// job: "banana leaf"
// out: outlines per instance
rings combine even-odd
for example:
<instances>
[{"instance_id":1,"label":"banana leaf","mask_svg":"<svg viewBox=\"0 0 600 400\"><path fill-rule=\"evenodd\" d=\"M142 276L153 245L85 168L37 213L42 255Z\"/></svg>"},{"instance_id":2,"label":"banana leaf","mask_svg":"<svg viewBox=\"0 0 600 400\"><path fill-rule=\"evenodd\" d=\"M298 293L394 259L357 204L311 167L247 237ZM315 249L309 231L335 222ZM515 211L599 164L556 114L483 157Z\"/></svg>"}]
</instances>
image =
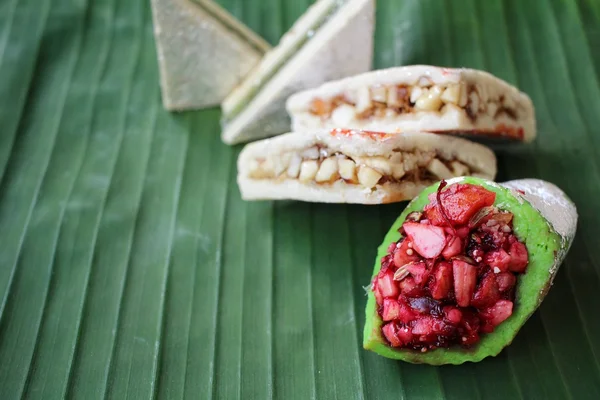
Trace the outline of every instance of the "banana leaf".
<instances>
[{"instance_id":1,"label":"banana leaf","mask_svg":"<svg viewBox=\"0 0 600 400\"><path fill-rule=\"evenodd\" d=\"M418 63L486 69L526 91L536 104L539 134L534 144L499 147L499 180L536 176L560 185L576 203L581 217L578 236L547 300L505 351L495 358L456 367L417 366L385 359L361 348L366 291L377 246L405 203L379 207L242 201L235 182L238 147L224 146L219 139L219 109L170 114L161 107L150 6L148 0L0 0L0 399L111 398L276 399L472 399L600 399L600 212L600 0L378 0L375 67ZM309 0L223 0L219 3L273 44L308 6Z\"/></svg>"}]
</instances>

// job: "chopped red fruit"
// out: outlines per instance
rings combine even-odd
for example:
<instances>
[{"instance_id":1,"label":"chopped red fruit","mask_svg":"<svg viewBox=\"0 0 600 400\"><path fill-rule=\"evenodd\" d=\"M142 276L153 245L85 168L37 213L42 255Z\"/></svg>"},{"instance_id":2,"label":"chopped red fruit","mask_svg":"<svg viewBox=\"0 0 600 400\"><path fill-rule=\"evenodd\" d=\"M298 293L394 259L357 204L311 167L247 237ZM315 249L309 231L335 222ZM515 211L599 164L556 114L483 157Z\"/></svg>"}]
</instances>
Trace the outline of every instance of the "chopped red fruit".
<instances>
[{"instance_id":1,"label":"chopped red fruit","mask_svg":"<svg viewBox=\"0 0 600 400\"><path fill-rule=\"evenodd\" d=\"M433 327L434 319L431 317L423 317L415 322L414 326L413 324L412 334L417 335L429 335L433 333L434 332Z\"/></svg>"},{"instance_id":2,"label":"chopped red fruit","mask_svg":"<svg viewBox=\"0 0 600 400\"><path fill-rule=\"evenodd\" d=\"M383 308L382 319L385 321L391 321L399 318L400 312L400 307L401 309L400 303L396 300L387 298L383 300Z\"/></svg>"},{"instance_id":3,"label":"chopped red fruit","mask_svg":"<svg viewBox=\"0 0 600 400\"><path fill-rule=\"evenodd\" d=\"M494 327L497 326L508 318L512 315L513 306L513 302L506 300L500 300L492 306L482 311L481 314L482 318L488 320Z\"/></svg>"},{"instance_id":4,"label":"chopped red fruit","mask_svg":"<svg viewBox=\"0 0 600 400\"><path fill-rule=\"evenodd\" d=\"M413 339L413 335L410 328L404 327L400 327L396 332L397 336L402 342L406 344L411 342Z\"/></svg>"},{"instance_id":5,"label":"chopped red fruit","mask_svg":"<svg viewBox=\"0 0 600 400\"><path fill-rule=\"evenodd\" d=\"M399 311L397 319L403 323L407 323L411 322L417 318L417 313L407 304L406 300L401 297L398 302L399 306Z\"/></svg>"},{"instance_id":6,"label":"chopped red fruit","mask_svg":"<svg viewBox=\"0 0 600 400\"><path fill-rule=\"evenodd\" d=\"M446 246L442 252L442 256L447 259L450 259L455 256L459 255L462 251L462 240L457 236L451 236L448 240Z\"/></svg>"},{"instance_id":7,"label":"chopped red fruit","mask_svg":"<svg viewBox=\"0 0 600 400\"><path fill-rule=\"evenodd\" d=\"M398 286L399 286L401 293L402 293L408 296L416 296L420 294L422 290L420 286L415 282L414 278L410 277L407 277L399 282Z\"/></svg>"},{"instance_id":8,"label":"chopped red fruit","mask_svg":"<svg viewBox=\"0 0 600 400\"><path fill-rule=\"evenodd\" d=\"M423 284L429 276L429 272L424 262L420 261L421 262L415 262L408 264L404 266L408 272L412 275L416 284L419 285Z\"/></svg>"},{"instance_id":9,"label":"chopped red fruit","mask_svg":"<svg viewBox=\"0 0 600 400\"><path fill-rule=\"evenodd\" d=\"M464 239L468 237L470 231L468 227L466 226L458 228L455 229L456 235L462 239Z\"/></svg>"},{"instance_id":10,"label":"chopped red fruit","mask_svg":"<svg viewBox=\"0 0 600 400\"><path fill-rule=\"evenodd\" d=\"M382 331L384 335L393 347L400 347L403 343L398 334L399 328L395 322L391 322L383 326Z\"/></svg>"},{"instance_id":11,"label":"chopped red fruit","mask_svg":"<svg viewBox=\"0 0 600 400\"><path fill-rule=\"evenodd\" d=\"M413 244L413 249L423 257L428 258L435 258L439 256L446 244L445 231L441 228L436 226L410 222L403 223L403 228L406 234Z\"/></svg>"},{"instance_id":12,"label":"chopped red fruit","mask_svg":"<svg viewBox=\"0 0 600 400\"><path fill-rule=\"evenodd\" d=\"M520 242L516 241L511 244L509 252L510 258L510 262L509 267L511 271L516 272L523 272L526 268L528 264L528 254L526 246Z\"/></svg>"},{"instance_id":13,"label":"chopped red fruit","mask_svg":"<svg viewBox=\"0 0 600 400\"><path fill-rule=\"evenodd\" d=\"M499 273L496 277L496 281L498 285L500 292L504 292L513 288L516 283L516 278L512 273L508 272L501 272L503 273Z\"/></svg>"},{"instance_id":14,"label":"chopped red fruit","mask_svg":"<svg viewBox=\"0 0 600 400\"><path fill-rule=\"evenodd\" d=\"M476 267L463 261L453 260L453 267L454 289L457 303L460 307L465 307L469 306L470 301L475 289L477 274Z\"/></svg>"},{"instance_id":15,"label":"chopped red fruit","mask_svg":"<svg viewBox=\"0 0 600 400\"><path fill-rule=\"evenodd\" d=\"M472 298L471 305L478 308L483 308L488 307L494 304L498 301L500 297L500 293L496 279L495 274L490 272L484 276Z\"/></svg>"},{"instance_id":16,"label":"chopped red fruit","mask_svg":"<svg viewBox=\"0 0 600 400\"><path fill-rule=\"evenodd\" d=\"M429 196L430 204L421 212L413 212L408 215L400 230L404 237L388 246L387 253L381 260L381 270L371 284L378 304L378 313L385 324L381 331L391 346L413 349L417 351L457 345L467 347L477 344L482 334L490 333L512 314L518 276L528 265L527 247L513 233L514 214L494 207L495 193L478 186L467 184L454 184L445 189L442 182L439 191Z\"/></svg>"},{"instance_id":17,"label":"chopped red fruit","mask_svg":"<svg viewBox=\"0 0 600 400\"><path fill-rule=\"evenodd\" d=\"M393 273L390 269L384 273L379 275L376 285L377 289L379 292L382 298L391 297L396 297L399 295L399 291L398 287L396 283L393 279Z\"/></svg>"},{"instance_id":18,"label":"chopped red fruit","mask_svg":"<svg viewBox=\"0 0 600 400\"><path fill-rule=\"evenodd\" d=\"M496 196L495 193L479 186L468 184L454 184L441 192L440 196L442 211L438 205L436 196L430 196L430 204L425 207L425 214L432 224L437 225L443 225L446 223L442 212L445 214L450 222L455 225L461 225L466 224L473 215L483 207L489 206L493 205Z\"/></svg>"},{"instance_id":19,"label":"chopped red fruit","mask_svg":"<svg viewBox=\"0 0 600 400\"><path fill-rule=\"evenodd\" d=\"M411 241L405 238L401 243L399 247L395 248L393 254L393 258L395 266L399 268L403 266L412 262L416 262L420 260L419 256L413 249L413 245Z\"/></svg>"},{"instance_id":20,"label":"chopped red fruit","mask_svg":"<svg viewBox=\"0 0 600 400\"><path fill-rule=\"evenodd\" d=\"M447 298L452 288L453 280L453 274L452 265L447 262L439 262L434 273L434 278L430 285L430 289L432 298L439 300Z\"/></svg>"},{"instance_id":21,"label":"chopped red fruit","mask_svg":"<svg viewBox=\"0 0 600 400\"><path fill-rule=\"evenodd\" d=\"M457 325L461 322L462 318L462 313L458 308L450 306L446 306L445 308L444 306L444 314L446 319L451 323L455 325Z\"/></svg>"},{"instance_id":22,"label":"chopped red fruit","mask_svg":"<svg viewBox=\"0 0 600 400\"><path fill-rule=\"evenodd\" d=\"M496 272L495 267L500 271L504 272L508 271L511 258L508 253L504 250L500 248L501 249L494 250L489 252L485 255L484 262L492 268Z\"/></svg>"}]
</instances>

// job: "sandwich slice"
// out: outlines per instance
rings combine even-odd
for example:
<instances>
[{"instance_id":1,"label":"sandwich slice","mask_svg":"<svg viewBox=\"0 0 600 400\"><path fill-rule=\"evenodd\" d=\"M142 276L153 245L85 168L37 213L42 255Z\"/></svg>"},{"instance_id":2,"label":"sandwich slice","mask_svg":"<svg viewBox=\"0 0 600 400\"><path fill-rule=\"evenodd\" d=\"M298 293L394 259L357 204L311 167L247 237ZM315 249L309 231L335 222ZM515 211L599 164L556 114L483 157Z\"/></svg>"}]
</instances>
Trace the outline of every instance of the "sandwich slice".
<instances>
[{"instance_id":1,"label":"sandwich slice","mask_svg":"<svg viewBox=\"0 0 600 400\"><path fill-rule=\"evenodd\" d=\"M218 105L241 81L261 59L270 48L269 44L242 24L211 0L152 0L154 28L160 74L160 82L164 107L169 110L197 109Z\"/></svg>"},{"instance_id":2,"label":"sandwich slice","mask_svg":"<svg viewBox=\"0 0 600 400\"><path fill-rule=\"evenodd\" d=\"M266 55L262 61L244 81L225 100L222 105L222 138L224 142L232 144L275 135L289 131L290 121L285 109L285 101L293 92L315 87L327 81L341 78L370 70L372 61L375 0L319 0L313 5L307 11L281 39L279 45Z\"/></svg>"},{"instance_id":3,"label":"sandwich slice","mask_svg":"<svg viewBox=\"0 0 600 400\"><path fill-rule=\"evenodd\" d=\"M411 199L437 180L467 175L493 179L496 173L496 159L493 152L485 146L461 138L424 133L387 134L365 131L335 129L330 131L296 132L248 144L240 154L238 161L238 184L244 200L281 199L292 199L313 202L375 204L392 203Z\"/></svg>"},{"instance_id":4,"label":"sandwich slice","mask_svg":"<svg viewBox=\"0 0 600 400\"><path fill-rule=\"evenodd\" d=\"M506 82L486 72L469 69L455 69L418 65L379 70L327 83L317 88L294 94L287 102L287 109L292 119L292 130L343 128L372 130L390 133L419 130L437 133L461 133L476 137L506 138L526 142L532 141L536 135L535 114L533 104L528 96Z\"/></svg>"}]
</instances>

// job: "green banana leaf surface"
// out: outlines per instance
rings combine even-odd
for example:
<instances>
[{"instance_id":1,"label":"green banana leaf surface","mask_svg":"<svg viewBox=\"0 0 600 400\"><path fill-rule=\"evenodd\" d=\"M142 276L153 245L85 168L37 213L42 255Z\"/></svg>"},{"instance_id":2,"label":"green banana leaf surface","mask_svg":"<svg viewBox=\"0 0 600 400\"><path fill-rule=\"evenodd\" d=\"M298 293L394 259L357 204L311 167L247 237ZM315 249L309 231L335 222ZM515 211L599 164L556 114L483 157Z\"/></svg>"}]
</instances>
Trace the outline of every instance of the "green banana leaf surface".
<instances>
[{"instance_id":1,"label":"green banana leaf surface","mask_svg":"<svg viewBox=\"0 0 600 400\"><path fill-rule=\"evenodd\" d=\"M366 293L378 244L406 203L383 206L330 205L293 202L243 202L236 185L236 158L241 148L221 144L218 109L172 114L162 108L149 0L0 0L0 399L126 399L313 399L600 399L600 53L600 0L378 0L375 67L420 63L485 69L520 87L533 98L538 118L538 140L531 144L499 146L499 181L530 176L549 180L563 188L579 207L579 233L547 299L507 349L495 358L461 366L433 367L392 361L361 349ZM273 44L308 6L309 0L223 0L219 3Z\"/></svg>"}]
</instances>

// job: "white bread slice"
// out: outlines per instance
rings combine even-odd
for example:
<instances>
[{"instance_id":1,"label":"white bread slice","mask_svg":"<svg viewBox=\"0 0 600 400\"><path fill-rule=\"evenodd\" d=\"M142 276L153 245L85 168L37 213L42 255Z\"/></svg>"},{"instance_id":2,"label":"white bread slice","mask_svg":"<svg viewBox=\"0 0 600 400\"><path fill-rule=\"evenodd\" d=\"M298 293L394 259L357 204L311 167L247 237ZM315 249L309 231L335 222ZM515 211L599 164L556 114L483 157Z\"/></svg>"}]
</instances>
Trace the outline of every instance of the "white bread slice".
<instances>
[{"instance_id":1,"label":"white bread slice","mask_svg":"<svg viewBox=\"0 0 600 400\"><path fill-rule=\"evenodd\" d=\"M291 199L314 202L376 204L390 203L412 199L426 187L436 181L466 174L491 179L496 175L496 159L494 153L485 146L452 136L415 132L396 134L386 134L336 129L329 131L295 132L248 144L238 158L238 184L243 198L247 200L278 199ZM343 163L352 165L349 161L355 163L353 172L348 173ZM337 172L332 173L330 168L337 168Z\"/></svg>"},{"instance_id":2,"label":"white bread slice","mask_svg":"<svg viewBox=\"0 0 600 400\"><path fill-rule=\"evenodd\" d=\"M327 81L352 75L370 70L372 64L375 0L343 0L344 5L339 6L340 0L319 0L301 17L281 40L278 46L269 53L255 70L223 103L224 116L222 138L225 143L232 144L275 135L288 131L290 127L290 121L285 109L285 101L292 93L317 86ZM332 9L334 12L321 27L314 31L310 28L323 19ZM247 104L239 104L253 90L257 90ZM298 49L293 46L307 36L309 40ZM234 108L241 108L241 111L228 115Z\"/></svg>"},{"instance_id":3,"label":"white bread slice","mask_svg":"<svg viewBox=\"0 0 600 400\"><path fill-rule=\"evenodd\" d=\"M152 0L154 30L159 66L163 105L168 110L198 109L218 105L261 59L264 53L271 48L268 44L211 0Z\"/></svg>"},{"instance_id":4,"label":"white bread slice","mask_svg":"<svg viewBox=\"0 0 600 400\"><path fill-rule=\"evenodd\" d=\"M420 130L441 133L462 133L478 137L501 137L530 142L536 137L536 128L534 107L529 97L504 81L486 72L470 69L453 69L422 65L415 65L378 70L327 83L317 88L298 93L290 97L287 102L287 109L292 119L292 130L343 128L372 130L391 133ZM402 101L390 99L391 89L405 88L409 95ZM334 99L338 99L333 111L315 112L316 101L329 106ZM381 110L371 115L369 110L376 110L378 106ZM339 103L340 98L344 98L344 105Z\"/></svg>"}]
</instances>

